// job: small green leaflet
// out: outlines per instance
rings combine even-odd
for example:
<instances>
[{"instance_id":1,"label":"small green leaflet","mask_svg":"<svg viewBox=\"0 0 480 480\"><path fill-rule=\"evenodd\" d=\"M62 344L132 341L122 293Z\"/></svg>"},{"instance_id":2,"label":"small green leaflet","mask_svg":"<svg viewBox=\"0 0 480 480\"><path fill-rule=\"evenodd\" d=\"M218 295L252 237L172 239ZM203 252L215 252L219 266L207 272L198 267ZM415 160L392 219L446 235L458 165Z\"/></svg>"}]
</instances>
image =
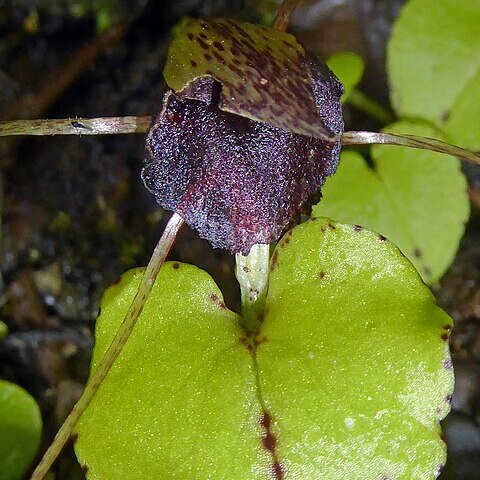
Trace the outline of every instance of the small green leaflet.
<instances>
[{"instance_id":1,"label":"small green leaflet","mask_svg":"<svg viewBox=\"0 0 480 480\"><path fill-rule=\"evenodd\" d=\"M421 118L428 120L444 131L450 141L474 150L480 150L480 2L476 0L466 0L459 2L455 0L412 0L407 3L394 27L391 39L388 46L387 63L390 82L392 104L400 117Z\"/></svg>"},{"instance_id":2,"label":"small green leaflet","mask_svg":"<svg viewBox=\"0 0 480 480\"><path fill-rule=\"evenodd\" d=\"M428 151L415 151L402 147L376 146L371 149L375 168L370 168L362 156L353 152L342 152L340 165L335 175L326 181L323 191L323 200L313 208L314 215L324 215L337 220L365 226L382 234L398 246L417 268L425 282L432 285L441 277L453 260L469 216L469 202L465 177L461 172L459 162L456 158ZM385 128L385 132L406 133L429 137L439 136L437 132L426 125L410 122L400 122Z\"/></svg>"},{"instance_id":3,"label":"small green leaflet","mask_svg":"<svg viewBox=\"0 0 480 480\"><path fill-rule=\"evenodd\" d=\"M39 408L34 399L22 388L5 380L0 380L0 480L21 480L33 460L40 443L42 427L42 421Z\"/></svg>"}]
</instances>

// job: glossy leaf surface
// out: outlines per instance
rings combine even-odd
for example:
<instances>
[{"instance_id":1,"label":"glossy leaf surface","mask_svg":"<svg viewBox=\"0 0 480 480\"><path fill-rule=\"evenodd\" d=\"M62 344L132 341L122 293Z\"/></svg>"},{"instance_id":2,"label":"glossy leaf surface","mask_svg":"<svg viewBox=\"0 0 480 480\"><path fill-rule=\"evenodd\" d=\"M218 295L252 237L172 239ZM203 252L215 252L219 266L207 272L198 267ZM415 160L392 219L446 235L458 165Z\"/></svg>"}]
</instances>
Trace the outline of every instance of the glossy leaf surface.
<instances>
[{"instance_id":1,"label":"glossy leaf surface","mask_svg":"<svg viewBox=\"0 0 480 480\"><path fill-rule=\"evenodd\" d=\"M255 376L252 360L241 340L243 334L236 315L226 309L218 288L206 273L188 264L167 263L161 272L133 334L79 425L76 449L80 462L88 467L88 478L95 479L143 480L147 478L191 479L204 478L254 478L267 460L258 440L261 430L258 420L261 414L256 395ZM121 283L108 289L102 302L102 312L96 327L96 343L93 360L93 366L101 357L125 313L140 281L140 270L133 270L122 276Z\"/></svg>"},{"instance_id":2,"label":"glossy leaf surface","mask_svg":"<svg viewBox=\"0 0 480 480\"><path fill-rule=\"evenodd\" d=\"M440 438L438 420L449 412L453 378L447 344L451 320L436 304L435 299L406 258L390 243L373 232L323 219L314 219L296 228L281 241L274 254L265 318L260 338L262 342L257 351L260 385L265 406L274 420L272 430L278 437L277 454L292 479L340 479L377 480L383 478L402 480L434 478L445 459L445 446Z\"/></svg>"},{"instance_id":3,"label":"glossy leaf surface","mask_svg":"<svg viewBox=\"0 0 480 480\"><path fill-rule=\"evenodd\" d=\"M412 150L404 147L376 146L371 150L375 168L370 168L363 157L353 152L342 153L342 161L335 176L324 186L324 198L313 210L314 214L328 216L337 220L365 226L382 234L398 246L416 267L425 281L431 284L439 279L453 261L469 215L469 205L466 180L460 169L459 162L456 158L428 151ZM386 127L385 131L396 133L408 133L432 138L439 134L428 126L411 122L403 122Z\"/></svg>"},{"instance_id":4,"label":"glossy leaf surface","mask_svg":"<svg viewBox=\"0 0 480 480\"><path fill-rule=\"evenodd\" d=\"M42 421L39 408L34 399L22 388L5 380L0 380L0 480L18 480L22 478L33 460L39 446L42 428Z\"/></svg>"},{"instance_id":5,"label":"glossy leaf surface","mask_svg":"<svg viewBox=\"0 0 480 480\"><path fill-rule=\"evenodd\" d=\"M398 114L405 117L423 118L429 120L438 127L443 127L452 142L474 149L480 149L480 27L480 2L473 0L459 2L455 0L410 0L405 6L394 28L388 48L388 69L390 78L392 103Z\"/></svg>"},{"instance_id":6,"label":"glossy leaf surface","mask_svg":"<svg viewBox=\"0 0 480 480\"><path fill-rule=\"evenodd\" d=\"M121 479L168 478L188 480L208 478L249 479L364 479L394 478L398 480L431 479L444 460L445 448L439 436L438 420L448 412L453 376L446 343L452 320L440 309L414 269L395 247L371 232L321 219L307 222L286 235L272 256L271 279L264 321L258 334L249 336L241 328L238 317L225 308L219 290L207 274L186 264L169 263L163 268L134 333L79 425L76 452L90 479ZM140 272L131 271L106 292L97 326L94 365L105 351L137 288Z\"/></svg>"}]
</instances>

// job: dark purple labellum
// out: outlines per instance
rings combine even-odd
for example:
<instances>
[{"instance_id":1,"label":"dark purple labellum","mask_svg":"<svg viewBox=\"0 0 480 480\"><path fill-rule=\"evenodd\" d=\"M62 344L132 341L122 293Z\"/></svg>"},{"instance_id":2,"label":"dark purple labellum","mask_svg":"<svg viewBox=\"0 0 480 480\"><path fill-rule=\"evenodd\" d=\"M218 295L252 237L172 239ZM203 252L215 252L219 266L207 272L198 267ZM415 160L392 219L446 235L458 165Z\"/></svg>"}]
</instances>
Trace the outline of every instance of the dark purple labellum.
<instances>
[{"instance_id":1,"label":"dark purple labellum","mask_svg":"<svg viewBox=\"0 0 480 480\"><path fill-rule=\"evenodd\" d=\"M218 106L221 85L205 77L190 84L188 95L195 91L196 100L168 91L164 98L163 110L153 122L146 141L147 165L143 168L142 177L146 186L155 195L158 202L164 209L176 211L195 229L215 247L247 254L253 244L276 242L288 225L320 198L320 189L326 177L335 172L341 146L339 141L331 142L289 132L269 124L257 122L241 116L221 111ZM310 76L319 116L334 133L342 133L343 124L340 100L342 87L336 78L325 67L321 69L310 60L305 66L305 74Z\"/></svg>"}]
</instances>

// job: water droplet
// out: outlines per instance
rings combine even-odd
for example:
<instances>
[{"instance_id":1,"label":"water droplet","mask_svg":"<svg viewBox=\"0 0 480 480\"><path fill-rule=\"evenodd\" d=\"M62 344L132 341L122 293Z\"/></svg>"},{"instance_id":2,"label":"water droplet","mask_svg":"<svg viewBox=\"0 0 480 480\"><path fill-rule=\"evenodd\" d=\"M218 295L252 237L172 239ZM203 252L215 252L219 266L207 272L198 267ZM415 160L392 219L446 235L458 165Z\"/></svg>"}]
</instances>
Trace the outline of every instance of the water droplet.
<instances>
[{"instance_id":1,"label":"water droplet","mask_svg":"<svg viewBox=\"0 0 480 480\"><path fill-rule=\"evenodd\" d=\"M349 429L353 428L355 424L355 420L352 418L349 417L345 419L344 424L345 422L345 427Z\"/></svg>"}]
</instances>

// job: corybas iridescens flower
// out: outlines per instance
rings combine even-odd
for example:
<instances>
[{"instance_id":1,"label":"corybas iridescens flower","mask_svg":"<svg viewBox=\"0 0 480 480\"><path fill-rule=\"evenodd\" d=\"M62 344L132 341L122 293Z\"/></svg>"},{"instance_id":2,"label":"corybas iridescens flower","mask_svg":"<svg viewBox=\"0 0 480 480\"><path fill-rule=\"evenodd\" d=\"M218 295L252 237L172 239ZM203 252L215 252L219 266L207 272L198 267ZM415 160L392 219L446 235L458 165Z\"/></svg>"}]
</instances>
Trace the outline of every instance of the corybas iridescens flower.
<instances>
[{"instance_id":1,"label":"corybas iridescens flower","mask_svg":"<svg viewBox=\"0 0 480 480\"><path fill-rule=\"evenodd\" d=\"M172 41L165 70L165 78L170 89L164 96L162 111L153 120L146 142L147 163L142 174L145 184L163 208L177 212L195 229L215 247L246 255L254 244L266 244L277 241L286 228L320 198L320 189L328 175L333 174L338 163L343 122L340 99L343 92L342 85L328 68L308 55L290 34L271 28L229 20L193 21Z\"/></svg>"}]
</instances>

